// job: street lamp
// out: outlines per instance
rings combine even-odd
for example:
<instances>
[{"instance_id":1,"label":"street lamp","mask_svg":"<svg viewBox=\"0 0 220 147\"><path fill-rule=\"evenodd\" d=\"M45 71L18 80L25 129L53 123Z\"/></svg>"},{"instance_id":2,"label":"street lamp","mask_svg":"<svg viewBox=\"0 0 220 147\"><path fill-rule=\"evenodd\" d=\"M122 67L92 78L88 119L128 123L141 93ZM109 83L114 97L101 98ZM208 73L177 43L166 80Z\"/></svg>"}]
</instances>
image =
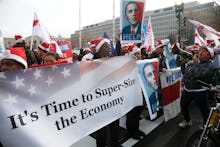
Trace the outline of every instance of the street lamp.
<instances>
[{"instance_id":1,"label":"street lamp","mask_svg":"<svg viewBox=\"0 0 220 147\"><path fill-rule=\"evenodd\" d=\"M184 3L179 4L181 5L175 5L175 11L176 17L178 20L178 41L180 44L181 46L181 36L185 35L184 34L185 29L186 25L186 18L184 16Z\"/></svg>"}]
</instances>

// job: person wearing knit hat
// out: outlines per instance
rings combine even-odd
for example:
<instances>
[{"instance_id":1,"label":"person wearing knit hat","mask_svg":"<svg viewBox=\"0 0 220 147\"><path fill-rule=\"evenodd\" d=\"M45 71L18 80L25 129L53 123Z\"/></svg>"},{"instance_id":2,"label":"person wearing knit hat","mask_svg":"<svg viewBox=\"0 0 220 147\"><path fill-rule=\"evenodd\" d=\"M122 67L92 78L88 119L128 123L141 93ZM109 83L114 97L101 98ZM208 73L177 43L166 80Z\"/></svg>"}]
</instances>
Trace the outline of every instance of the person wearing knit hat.
<instances>
[{"instance_id":1,"label":"person wearing knit hat","mask_svg":"<svg viewBox=\"0 0 220 147\"><path fill-rule=\"evenodd\" d=\"M140 50L140 48L139 48L135 45L130 45L128 49L129 53L129 55L134 55L137 60L141 60L142 58Z\"/></svg>"},{"instance_id":2,"label":"person wearing knit hat","mask_svg":"<svg viewBox=\"0 0 220 147\"><path fill-rule=\"evenodd\" d=\"M139 121L140 115L143 109L143 106L137 106L135 107L129 111L126 115L126 126L128 134L128 136L134 139L138 140L142 139L145 135L145 133L140 130L139 129ZM139 48L135 45L134 44L130 44L128 48L128 54L133 56L137 59L135 60L141 60L142 58L140 48Z\"/></svg>"},{"instance_id":3,"label":"person wearing knit hat","mask_svg":"<svg viewBox=\"0 0 220 147\"><path fill-rule=\"evenodd\" d=\"M184 120L178 124L180 128L190 127L192 124L188 108L191 102L194 101L202 114L203 120L203 125L205 124L208 118L209 114L208 96L209 94L208 90L202 87L204 86L197 81L199 80L204 82L208 84L215 84L216 80L216 70L215 70L211 60L215 55L214 50L211 48L204 46L202 46L199 51L199 57L198 55L199 62L197 63L187 67L183 76L184 88L181 98L181 102L180 102L182 114L183 114Z\"/></svg>"},{"instance_id":4,"label":"person wearing knit hat","mask_svg":"<svg viewBox=\"0 0 220 147\"><path fill-rule=\"evenodd\" d=\"M165 46L162 40L159 39L156 44L156 46L150 53L151 58L161 57L161 58L165 56L163 56L164 46Z\"/></svg>"},{"instance_id":5,"label":"person wearing knit hat","mask_svg":"<svg viewBox=\"0 0 220 147\"><path fill-rule=\"evenodd\" d=\"M119 147L119 119L112 122L106 126L103 127L95 132L96 136L96 146L99 147L111 146L112 147ZM108 41L102 37L99 37L99 38L91 40L90 43L95 45L95 51L96 51L94 55L93 59L97 59L105 57L110 57L111 55L111 49L110 45Z\"/></svg>"},{"instance_id":6,"label":"person wearing knit hat","mask_svg":"<svg viewBox=\"0 0 220 147\"><path fill-rule=\"evenodd\" d=\"M140 47L142 59L148 59L148 54L147 47L145 45L141 45Z\"/></svg>"},{"instance_id":7,"label":"person wearing knit hat","mask_svg":"<svg viewBox=\"0 0 220 147\"><path fill-rule=\"evenodd\" d=\"M82 61L91 60L92 59L94 55L91 53L91 49L87 47L88 48L84 48L83 55L83 56L81 60Z\"/></svg>"},{"instance_id":8,"label":"person wearing knit hat","mask_svg":"<svg viewBox=\"0 0 220 147\"><path fill-rule=\"evenodd\" d=\"M162 48L163 49L165 45L164 45L163 41L159 39L159 41L158 39L156 45L155 50L158 49Z\"/></svg>"},{"instance_id":9,"label":"person wearing knit hat","mask_svg":"<svg viewBox=\"0 0 220 147\"><path fill-rule=\"evenodd\" d=\"M116 48L118 51L117 51L119 56L126 55L128 52L128 47L129 47L128 43L122 43L121 45L120 41L117 41Z\"/></svg>"},{"instance_id":10,"label":"person wearing knit hat","mask_svg":"<svg viewBox=\"0 0 220 147\"><path fill-rule=\"evenodd\" d=\"M15 35L15 44L20 43L22 43L24 40L24 38L20 35Z\"/></svg>"},{"instance_id":11,"label":"person wearing knit hat","mask_svg":"<svg viewBox=\"0 0 220 147\"><path fill-rule=\"evenodd\" d=\"M15 35L15 45L14 43L13 47L22 47L24 48L26 53L28 66L34 65L39 63L39 61L38 57L37 52L33 51L35 50L30 50L30 48L26 46L26 43L24 39L21 35Z\"/></svg>"},{"instance_id":12,"label":"person wearing knit hat","mask_svg":"<svg viewBox=\"0 0 220 147\"><path fill-rule=\"evenodd\" d=\"M166 61L165 57L163 53L165 45L164 44L162 40L158 40L156 44L156 45L155 49L151 52L149 56L151 57L149 58L159 58L159 71L162 72L165 67L165 69L167 68L166 65Z\"/></svg>"},{"instance_id":13,"label":"person wearing knit hat","mask_svg":"<svg viewBox=\"0 0 220 147\"><path fill-rule=\"evenodd\" d=\"M216 55L216 53L212 47L207 46L203 46L199 49L202 50L206 50L208 52L209 56L208 58L207 55L203 54L202 53L204 52L199 52L200 57L201 59L199 60L205 60L203 58L207 59L207 58L212 60L212 58L213 60Z\"/></svg>"},{"instance_id":14,"label":"person wearing knit hat","mask_svg":"<svg viewBox=\"0 0 220 147\"><path fill-rule=\"evenodd\" d=\"M5 52L4 52L0 55L1 69L2 72L10 71L14 71L27 68L27 59L24 48L20 47L21 48L7 48Z\"/></svg>"},{"instance_id":15,"label":"person wearing knit hat","mask_svg":"<svg viewBox=\"0 0 220 147\"><path fill-rule=\"evenodd\" d=\"M108 40L102 37L99 37L99 38L91 40L90 42L91 44L95 44L96 54L95 52L94 59L105 57L110 57L111 55L111 48Z\"/></svg>"},{"instance_id":16,"label":"person wearing knit hat","mask_svg":"<svg viewBox=\"0 0 220 147\"><path fill-rule=\"evenodd\" d=\"M24 47L25 49L25 42L24 38L20 35L15 35L15 45L14 43L13 47Z\"/></svg>"},{"instance_id":17,"label":"person wearing knit hat","mask_svg":"<svg viewBox=\"0 0 220 147\"><path fill-rule=\"evenodd\" d=\"M96 52L96 46L94 42L96 41L92 40L90 41L93 41L88 43L89 45L90 53L87 54L83 56L81 61L92 60L93 59Z\"/></svg>"},{"instance_id":18,"label":"person wearing knit hat","mask_svg":"<svg viewBox=\"0 0 220 147\"><path fill-rule=\"evenodd\" d=\"M200 50L200 46L196 45L193 45L191 51L193 54L198 54L199 50Z\"/></svg>"},{"instance_id":19,"label":"person wearing knit hat","mask_svg":"<svg viewBox=\"0 0 220 147\"><path fill-rule=\"evenodd\" d=\"M44 63L42 62L43 60L45 55L49 50L50 52L50 48L48 47L50 47L49 43L45 42L41 42L38 46L38 55L41 61L40 63Z\"/></svg>"}]
</instances>

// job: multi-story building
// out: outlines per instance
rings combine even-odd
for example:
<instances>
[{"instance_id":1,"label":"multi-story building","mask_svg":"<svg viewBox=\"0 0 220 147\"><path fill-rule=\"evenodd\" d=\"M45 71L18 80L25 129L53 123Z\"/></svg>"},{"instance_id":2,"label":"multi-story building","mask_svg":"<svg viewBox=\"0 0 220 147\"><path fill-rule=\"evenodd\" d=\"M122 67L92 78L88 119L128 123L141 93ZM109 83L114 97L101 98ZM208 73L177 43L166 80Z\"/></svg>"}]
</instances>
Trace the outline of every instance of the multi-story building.
<instances>
[{"instance_id":1,"label":"multi-story building","mask_svg":"<svg viewBox=\"0 0 220 147\"><path fill-rule=\"evenodd\" d=\"M15 38L4 38L4 43L6 48L11 47L15 44ZM37 49L38 45L42 42L42 39L36 36L34 36L33 39L32 47L33 49ZM26 47L30 47L31 43L32 36L29 36L25 38L26 46ZM59 41L69 40L69 38L55 38L56 41L60 40Z\"/></svg>"},{"instance_id":2,"label":"multi-story building","mask_svg":"<svg viewBox=\"0 0 220 147\"><path fill-rule=\"evenodd\" d=\"M171 41L178 40L178 25L175 10L175 6L170 6L172 7L168 7L151 11L146 11L144 17L144 24L148 23L149 16L151 16L151 21L155 38L155 40L169 38ZM220 26L216 24L220 21L220 6L215 2L213 2L202 4L196 1L193 2L187 3L184 4L184 15L186 19L188 18L199 21L200 22L213 27L217 29L218 30L220 30ZM113 34L113 20L108 20L103 22L102 22L83 27L81 31L81 42L82 46L86 44L89 40L102 36L106 31L110 38L112 38ZM186 44L194 43L193 42L193 38L194 34L193 25L186 21L185 36L180 40ZM79 30L72 34L71 37L71 41L74 47L78 47L79 45ZM115 34L119 33L120 23L120 19L119 17L115 19ZM118 38L117 35L116 36L115 40Z\"/></svg>"},{"instance_id":3,"label":"multi-story building","mask_svg":"<svg viewBox=\"0 0 220 147\"><path fill-rule=\"evenodd\" d=\"M151 21L155 38L155 41L159 39L164 39L169 38L171 41L178 40L178 22L176 16L175 10L175 6L170 6L172 7L168 7L144 12L144 25L148 23L149 16L151 16ZM218 31L220 31L220 24L219 26L220 18L220 6L215 2L211 2L203 4L196 1L188 3L184 3L184 15L186 19L189 18L198 21L202 23L213 27ZM104 32L108 34L111 39L113 35L113 20L106 20L106 21L94 24L88 26L84 26L81 31L81 43L83 48L87 44L89 40L102 36L103 36ZM186 20L185 33L181 38L181 42L185 44L192 44L194 39L194 26L187 21ZM72 33L70 40L74 49L79 47L79 29L73 35ZM120 16L115 19L115 35L114 42L118 37L117 35L120 31ZM13 46L15 41L14 38L4 38L5 46L9 47ZM35 37L33 44L33 48L36 48L41 41L41 39ZM28 37L24 40L26 40L28 46L30 46L31 38L32 37ZM59 38L55 40L68 40L68 38L65 39Z\"/></svg>"}]
</instances>

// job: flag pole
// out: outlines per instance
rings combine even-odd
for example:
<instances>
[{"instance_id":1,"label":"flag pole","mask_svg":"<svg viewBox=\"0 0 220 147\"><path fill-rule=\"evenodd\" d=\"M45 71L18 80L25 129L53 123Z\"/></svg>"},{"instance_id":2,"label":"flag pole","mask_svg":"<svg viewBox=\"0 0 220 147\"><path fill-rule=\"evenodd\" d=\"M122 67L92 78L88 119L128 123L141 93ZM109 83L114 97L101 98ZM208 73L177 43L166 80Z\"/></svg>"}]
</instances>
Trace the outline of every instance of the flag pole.
<instances>
[{"instance_id":1,"label":"flag pole","mask_svg":"<svg viewBox=\"0 0 220 147\"><path fill-rule=\"evenodd\" d=\"M32 50L33 46L32 48L33 44L33 27L32 30L32 34L31 39L30 50Z\"/></svg>"},{"instance_id":2,"label":"flag pole","mask_svg":"<svg viewBox=\"0 0 220 147\"><path fill-rule=\"evenodd\" d=\"M81 50L81 0L79 0L79 47Z\"/></svg>"},{"instance_id":3,"label":"flag pole","mask_svg":"<svg viewBox=\"0 0 220 147\"><path fill-rule=\"evenodd\" d=\"M113 0L113 31L112 40L114 44L115 41L115 0Z\"/></svg>"},{"instance_id":4,"label":"flag pole","mask_svg":"<svg viewBox=\"0 0 220 147\"><path fill-rule=\"evenodd\" d=\"M32 48L33 44L33 23L32 26L32 32L31 39L30 50L32 50L33 46ZM35 19L35 15L36 15L34 12L34 17Z\"/></svg>"}]
</instances>

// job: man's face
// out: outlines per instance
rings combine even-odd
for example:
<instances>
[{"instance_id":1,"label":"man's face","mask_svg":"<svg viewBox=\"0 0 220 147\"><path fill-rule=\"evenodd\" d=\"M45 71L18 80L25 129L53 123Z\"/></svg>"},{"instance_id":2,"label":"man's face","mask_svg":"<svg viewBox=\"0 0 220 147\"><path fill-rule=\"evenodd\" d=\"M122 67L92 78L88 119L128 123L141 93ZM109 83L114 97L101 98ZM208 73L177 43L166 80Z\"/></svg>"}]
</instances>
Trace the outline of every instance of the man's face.
<instances>
[{"instance_id":1,"label":"man's face","mask_svg":"<svg viewBox=\"0 0 220 147\"><path fill-rule=\"evenodd\" d=\"M128 46L123 46L125 47L121 47L121 52L123 53L127 53L128 51Z\"/></svg>"},{"instance_id":2,"label":"man's face","mask_svg":"<svg viewBox=\"0 0 220 147\"><path fill-rule=\"evenodd\" d=\"M132 3L128 5L126 11L126 17L129 22L129 23L133 25L137 23L139 18L139 10L136 4L137 3Z\"/></svg>"},{"instance_id":3,"label":"man's face","mask_svg":"<svg viewBox=\"0 0 220 147\"><path fill-rule=\"evenodd\" d=\"M17 62L11 59L2 59L1 62L1 71L4 72L10 71L14 71L18 70L23 69L23 66Z\"/></svg>"},{"instance_id":4,"label":"man's face","mask_svg":"<svg viewBox=\"0 0 220 147\"><path fill-rule=\"evenodd\" d=\"M153 89L157 89L158 87L156 79L154 73L154 69L152 65L147 65L144 69L144 75L145 77L148 81L152 87Z\"/></svg>"},{"instance_id":5,"label":"man's face","mask_svg":"<svg viewBox=\"0 0 220 147\"><path fill-rule=\"evenodd\" d=\"M134 54L136 58L136 60L141 60L142 58L141 53L139 52L137 52Z\"/></svg>"},{"instance_id":6,"label":"man's face","mask_svg":"<svg viewBox=\"0 0 220 147\"><path fill-rule=\"evenodd\" d=\"M96 48L94 47L89 48L91 49L91 53L94 54L95 54L96 50Z\"/></svg>"},{"instance_id":7,"label":"man's face","mask_svg":"<svg viewBox=\"0 0 220 147\"><path fill-rule=\"evenodd\" d=\"M101 46L101 47L98 53L99 53L101 57L110 57L111 53L111 49L109 44L106 42Z\"/></svg>"},{"instance_id":8,"label":"man's face","mask_svg":"<svg viewBox=\"0 0 220 147\"><path fill-rule=\"evenodd\" d=\"M164 46L160 47L157 49L156 50L158 54L163 54L164 48Z\"/></svg>"},{"instance_id":9,"label":"man's face","mask_svg":"<svg viewBox=\"0 0 220 147\"><path fill-rule=\"evenodd\" d=\"M199 57L198 55L199 61L204 61L209 60L210 56L210 55L207 49L203 48L201 48L199 52Z\"/></svg>"},{"instance_id":10,"label":"man's face","mask_svg":"<svg viewBox=\"0 0 220 147\"><path fill-rule=\"evenodd\" d=\"M39 58L43 59L46 53L42 50L40 49L38 49L38 54Z\"/></svg>"}]
</instances>

